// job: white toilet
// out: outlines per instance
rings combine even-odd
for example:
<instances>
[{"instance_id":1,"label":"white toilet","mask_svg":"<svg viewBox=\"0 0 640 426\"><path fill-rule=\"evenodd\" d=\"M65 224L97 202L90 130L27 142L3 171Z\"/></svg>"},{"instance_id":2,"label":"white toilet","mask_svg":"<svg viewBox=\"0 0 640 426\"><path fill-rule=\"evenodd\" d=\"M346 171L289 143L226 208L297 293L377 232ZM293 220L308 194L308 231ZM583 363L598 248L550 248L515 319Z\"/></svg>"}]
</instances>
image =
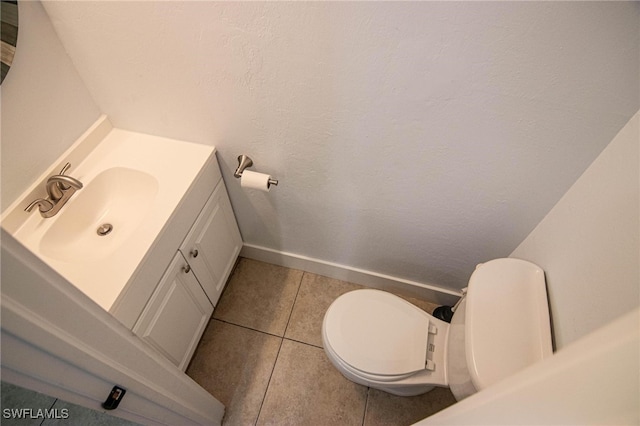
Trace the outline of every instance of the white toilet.
<instances>
[{"instance_id":1,"label":"white toilet","mask_svg":"<svg viewBox=\"0 0 640 426\"><path fill-rule=\"evenodd\" d=\"M543 269L529 262L509 258L493 260L477 266L469 281L468 290L455 311L451 324L441 321L401 298L383 291L371 289L356 290L339 296L327 310L323 322L322 335L325 352L336 368L347 378L357 383L401 396L419 395L436 387L449 387L456 398L460 400L503 379L552 354L550 322Z\"/></svg>"}]
</instances>

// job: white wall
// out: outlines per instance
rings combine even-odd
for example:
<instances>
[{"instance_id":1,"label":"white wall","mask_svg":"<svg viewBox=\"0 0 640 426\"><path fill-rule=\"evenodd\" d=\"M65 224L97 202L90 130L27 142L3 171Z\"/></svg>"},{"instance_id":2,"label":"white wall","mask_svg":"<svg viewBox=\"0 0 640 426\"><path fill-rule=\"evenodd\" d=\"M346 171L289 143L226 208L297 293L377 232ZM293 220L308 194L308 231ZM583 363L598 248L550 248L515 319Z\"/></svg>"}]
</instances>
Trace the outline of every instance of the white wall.
<instances>
[{"instance_id":1,"label":"white wall","mask_svg":"<svg viewBox=\"0 0 640 426\"><path fill-rule=\"evenodd\" d=\"M638 5L631 2L364 2L148 2L48 2L44 4L64 45L99 106L119 127L217 145L244 240L251 244L422 282L430 282L456 288L464 286L476 263L511 253L638 108ZM230 174L240 153L252 155L258 169L280 178L280 186L267 195L243 192Z\"/></svg>"},{"instance_id":2,"label":"white wall","mask_svg":"<svg viewBox=\"0 0 640 426\"><path fill-rule=\"evenodd\" d=\"M461 287L477 262L511 253L638 107L638 57L629 53L638 49L637 8L634 4L466 3L362 3L52 2L44 4L73 60L98 103L117 126L217 145L221 154L232 199L245 242L411 279ZM268 196L243 193L229 174L239 153L251 154L259 169L274 174L282 184Z\"/></svg>"},{"instance_id":3,"label":"white wall","mask_svg":"<svg viewBox=\"0 0 640 426\"><path fill-rule=\"evenodd\" d=\"M19 5L19 30L16 54L11 68L2 85L1 170L1 211L7 207L43 173L99 116L100 112L65 51L40 2L23 0Z\"/></svg>"},{"instance_id":4,"label":"white wall","mask_svg":"<svg viewBox=\"0 0 640 426\"><path fill-rule=\"evenodd\" d=\"M626 125L533 231L510 256L526 259L538 264L545 270L556 344L559 348L587 334L640 305L640 169L639 165L640 129L640 111Z\"/></svg>"}]
</instances>

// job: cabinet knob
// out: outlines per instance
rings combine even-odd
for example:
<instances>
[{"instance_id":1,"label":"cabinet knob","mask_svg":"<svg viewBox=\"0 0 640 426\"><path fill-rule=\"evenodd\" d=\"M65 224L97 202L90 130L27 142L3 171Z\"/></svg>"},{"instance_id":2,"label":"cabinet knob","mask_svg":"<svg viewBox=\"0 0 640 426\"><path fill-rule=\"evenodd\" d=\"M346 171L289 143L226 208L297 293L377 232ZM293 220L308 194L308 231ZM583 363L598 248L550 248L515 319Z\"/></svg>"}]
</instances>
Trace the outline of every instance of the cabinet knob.
<instances>
[{"instance_id":1,"label":"cabinet knob","mask_svg":"<svg viewBox=\"0 0 640 426\"><path fill-rule=\"evenodd\" d=\"M190 265L186 264L188 265L185 265L182 269L184 273L188 273L192 270L191 269Z\"/></svg>"},{"instance_id":2,"label":"cabinet knob","mask_svg":"<svg viewBox=\"0 0 640 426\"><path fill-rule=\"evenodd\" d=\"M190 255L194 258L196 258L197 257L199 253L197 249L193 249L190 253Z\"/></svg>"}]
</instances>

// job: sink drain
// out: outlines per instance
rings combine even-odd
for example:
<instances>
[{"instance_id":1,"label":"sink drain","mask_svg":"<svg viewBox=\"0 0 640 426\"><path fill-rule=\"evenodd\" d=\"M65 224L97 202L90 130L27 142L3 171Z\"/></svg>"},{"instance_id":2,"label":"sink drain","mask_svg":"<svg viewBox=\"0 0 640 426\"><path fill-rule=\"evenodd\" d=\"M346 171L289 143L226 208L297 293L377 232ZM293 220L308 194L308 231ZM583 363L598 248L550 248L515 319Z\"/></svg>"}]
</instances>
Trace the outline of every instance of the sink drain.
<instances>
[{"instance_id":1,"label":"sink drain","mask_svg":"<svg viewBox=\"0 0 640 426\"><path fill-rule=\"evenodd\" d=\"M109 234L113 229L113 225L109 224L110 223L106 223L101 225L100 225L97 230L97 234L100 236L105 236Z\"/></svg>"}]
</instances>

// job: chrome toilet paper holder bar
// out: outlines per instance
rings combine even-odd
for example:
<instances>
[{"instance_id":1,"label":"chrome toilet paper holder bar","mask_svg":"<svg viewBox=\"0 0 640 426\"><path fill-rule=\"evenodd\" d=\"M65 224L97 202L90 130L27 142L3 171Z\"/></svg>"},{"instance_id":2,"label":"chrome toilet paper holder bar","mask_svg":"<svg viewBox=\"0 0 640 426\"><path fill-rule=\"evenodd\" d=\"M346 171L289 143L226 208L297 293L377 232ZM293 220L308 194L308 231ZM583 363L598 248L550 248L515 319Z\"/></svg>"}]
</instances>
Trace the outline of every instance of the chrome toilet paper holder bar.
<instances>
[{"instance_id":1,"label":"chrome toilet paper holder bar","mask_svg":"<svg viewBox=\"0 0 640 426\"><path fill-rule=\"evenodd\" d=\"M234 177L241 178L243 171L247 168L253 166L253 160L245 154L238 156L238 166L234 173ZM269 185L278 186L278 180L271 178L268 181Z\"/></svg>"}]
</instances>

